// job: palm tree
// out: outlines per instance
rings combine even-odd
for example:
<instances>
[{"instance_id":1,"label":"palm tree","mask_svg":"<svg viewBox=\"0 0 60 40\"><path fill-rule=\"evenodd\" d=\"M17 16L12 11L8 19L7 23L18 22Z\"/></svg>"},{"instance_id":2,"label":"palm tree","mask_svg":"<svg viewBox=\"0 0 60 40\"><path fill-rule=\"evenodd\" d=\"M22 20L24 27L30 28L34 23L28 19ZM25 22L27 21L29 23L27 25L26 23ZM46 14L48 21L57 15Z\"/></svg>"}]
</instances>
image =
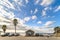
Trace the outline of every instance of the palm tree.
<instances>
[{"instance_id":1,"label":"palm tree","mask_svg":"<svg viewBox=\"0 0 60 40\"><path fill-rule=\"evenodd\" d=\"M56 37L60 36L59 34L60 32L60 27L58 26L54 28L55 33Z\"/></svg>"},{"instance_id":2,"label":"palm tree","mask_svg":"<svg viewBox=\"0 0 60 40\"><path fill-rule=\"evenodd\" d=\"M5 34L5 30L6 32L7 26L6 25L3 25L2 28Z\"/></svg>"},{"instance_id":3,"label":"palm tree","mask_svg":"<svg viewBox=\"0 0 60 40\"><path fill-rule=\"evenodd\" d=\"M17 19L15 19L14 18L13 23L15 27L15 35L16 33L16 27L18 23Z\"/></svg>"},{"instance_id":4,"label":"palm tree","mask_svg":"<svg viewBox=\"0 0 60 40\"><path fill-rule=\"evenodd\" d=\"M56 32L57 34L60 29L58 26L54 28L55 34Z\"/></svg>"}]
</instances>

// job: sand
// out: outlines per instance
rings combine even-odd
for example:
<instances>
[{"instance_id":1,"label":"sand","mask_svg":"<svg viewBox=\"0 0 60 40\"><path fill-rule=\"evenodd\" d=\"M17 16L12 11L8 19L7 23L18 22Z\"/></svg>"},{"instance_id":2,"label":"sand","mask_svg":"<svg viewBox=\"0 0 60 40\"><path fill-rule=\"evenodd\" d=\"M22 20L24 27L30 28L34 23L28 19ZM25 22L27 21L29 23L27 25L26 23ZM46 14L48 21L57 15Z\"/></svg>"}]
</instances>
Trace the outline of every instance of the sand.
<instances>
[{"instance_id":1,"label":"sand","mask_svg":"<svg viewBox=\"0 0 60 40\"><path fill-rule=\"evenodd\" d=\"M0 37L0 40L60 40L60 37L25 37L19 36L15 37L16 36L12 37Z\"/></svg>"}]
</instances>

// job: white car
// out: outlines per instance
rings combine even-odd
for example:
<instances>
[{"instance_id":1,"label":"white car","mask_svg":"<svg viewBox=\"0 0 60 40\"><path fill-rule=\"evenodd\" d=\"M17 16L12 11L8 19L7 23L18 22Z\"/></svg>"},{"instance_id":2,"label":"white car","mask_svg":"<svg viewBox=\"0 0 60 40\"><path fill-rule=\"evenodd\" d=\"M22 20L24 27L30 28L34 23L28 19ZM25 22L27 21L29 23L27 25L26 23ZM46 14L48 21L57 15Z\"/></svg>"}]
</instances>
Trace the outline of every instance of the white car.
<instances>
[{"instance_id":1,"label":"white car","mask_svg":"<svg viewBox=\"0 0 60 40\"><path fill-rule=\"evenodd\" d=\"M3 37L6 36L5 33L1 33L2 38Z\"/></svg>"},{"instance_id":2,"label":"white car","mask_svg":"<svg viewBox=\"0 0 60 40\"><path fill-rule=\"evenodd\" d=\"M14 36L14 33L9 33L8 37L9 35L9 37Z\"/></svg>"}]
</instances>

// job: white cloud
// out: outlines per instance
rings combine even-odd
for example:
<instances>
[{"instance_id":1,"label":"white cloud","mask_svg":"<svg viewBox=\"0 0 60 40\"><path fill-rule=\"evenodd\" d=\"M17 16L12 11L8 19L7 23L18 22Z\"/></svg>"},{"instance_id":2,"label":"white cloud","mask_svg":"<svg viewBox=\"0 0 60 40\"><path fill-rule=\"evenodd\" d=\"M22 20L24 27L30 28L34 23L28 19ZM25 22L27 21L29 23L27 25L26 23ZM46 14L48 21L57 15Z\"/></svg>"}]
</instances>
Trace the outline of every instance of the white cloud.
<instances>
[{"instance_id":1,"label":"white cloud","mask_svg":"<svg viewBox=\"0 0 60 40\"><path fill-rule=\"evenodd\" d=\"M29 1L29 0L24 0L26 1L26 5Z\"/></svg>"},{"instance_id":2,"label":"white cloud","mask_svg":"<svg viewBox=\"0 0 60 40\"><path fill-rule=\"evenodd\" d=\"M32 10L30 11L31 15L32 13L36 14L38 11L38 9L36 7L34 11Z\"/></svg>"},{"instance_id":3,"label":"white cloud","mask_svg":"<svg viewBox=\"0 0 60 40\"><path fill-rule=\"evenodd\" d=\"M42 3L39 5L46 6L50 5L53 1L54 0L42 0Z\"/></svg>"},{"instance_id":4,"label":"white cloud","mask_svg":"<svg viewBox=\"0 0 60 40\"><path fill-rule=\"evenodd\" d=\"M30 17L25 17L24 19L25 21L29 21L30 19Z\"/></svg>"},{"instance_id":5,"label":"white cloud","mask_svg":"<svg viewBox=\"0 0 60 40\"><path fill-rule=\"evenodd\" d=\"M1 16L0 17L0 23L2 21L6 21L11 22L11 21Z\"/></svg>"},{"instance_id":6,"label":"white cloud","mask_svg":"<svg viewBox=\"0 0 60 40\"><path fill-rule=\"evenodd\" d=\"M13 5L7 0L0 0L0 5L4 5L9 8L15 9Z\"/></svg>"},{"instance_id":7,"label":"white cloud","mask_svg":"<svg viewBox=\"0 0 60 40\"><path fill-rule=\"evenodd\" d=\"M20 5L18 6L25 6L23 4L23 0L19 0L17 3Z\"/></svg>"},{"instance_id":8,"label":"white cloud","mask_svg":"<svg viewBox=\"0 0 60 40\"><path fill-rule=\"evenodd\" d=\"M16 2L19 0L14 0Z\"/></svg>"},{"instance_id":9,"label":"white cloud","mask_svg":"<svg viewBox=\"0 0 60 40\"><path fill-rule=\"evenodd\" d=\"M36 19L38 17L35 15L31 17L33 18L31 19Z\"/></svg>"},{"instance_id":10,"label":"white cloud","mask_svg":"<svg viewBox=\"0 0 60 40\"><path fill-rule=\"evenodd\" d=\"M56 10L53 12L56 12L60 10L60 6L58 6Z\"/></svg>"},{"instance_id":11,"label":"white cloud","mask_svg":"<svg viewBox=\"0 0 60 40\"><path fill-rule=\"evenodd\" d=\"M47 7L45 8L44 9L44 10L48 10L48 7Z\"/></svg>"},{"instance_id":12,"label":"white cloud","mask_svg":"<svg viewBox=\"0 0 60 40\"><path fill-rule=\"evenodd\" d=\"M12 5L13 4L8 1L8 0L0 0L0 15L4 17L6 17L10 19L14 18L15 15L14 15L14 13L10 11L9 8L11 9L16 9L14 8L14 5ZM3 7L6 6L7 8ZM8 10L8 11L5 10ZM9 11L9 12L8 11Z\"/></svg>"},{"instance_id":13,"label":"white cloud","mask_svg":"<svg viewBox=\"0 0 60 40\"><path fill-rule=\"evenodd\" d=\"M45 10L42 10L42 16L46 16L47 15Z\"/></svg>"},{"instance_id":14,"label":"white cloud","mask_svg":"<svg viewBox=\"0 0 60 40\"><path fill-rule=\"evenodd\" d=\"M43 21L38 21L37 24L41 24L42 22Z\"/></svg>"},{"instance_id":15,"label":"white cloud","mask_svg":"<svg viewBox=\"0 0 60 40\"><path fill-rule=\"evenodd\" d=\"M45 12L47 10L52 10L52 8L50 7L46 7L44 8Z\"/></svg>"},{"instance_id":16,"label":"white cloud","mask_svg":"<svg viewBox=\"0 0 60 40\"><path fill-rule=\"evenodd\" d=\"M10 25L10 23L2 22L0 22L0 25Z\"/></svg>"},{"instance_id":17,"label":"white cloud","mask_svg":"<svg viewBox=\"0 0 60 40\"><path fill-rule=\"evenodd\" d=\"M4 17L8 17L10 19L14 18L15 14L14 16L14 13L5 11L2 7L2 10L0 7L1 10L0 11L1 13L0 14Z\"/></svg>"},{"instance_id":18,"label":"white cloud","mask_svg":"<svg viewBox=\"0 0 60 40\"><path fill-rule=\"evenodd\" d=\"M24 6L25 8L25 5L23 5L23 0L13 0L12 4L14 5L15 9L16 10L21 11L21 8L19 7Z\"/></svg>"},{"instance_id":19,"label":"white cloud","mask_svg":"<svg viewBox=\"0 0 60 40\"><path fill-rule=\"evenodd\" d=\"M38 4L40 0L35 0L35 4Z\"/></svg>"},{"instance_id":20,"label":"white cloud","mask_svg":"<svg viewBox=\"0 0 60 40\"><path fill-rule=\"evenodd\" d=\"M55 18L55 16L47 16L47 18Z\"/></svg>"},{"instance_id":21,"label":"white cloud","mask_svg":"<svg viewBox=\"0 0 60 40\"><path fill-rule=\"evenodd\" d=\"M45 28L36 27L33 29L35 32L42 33L54 33L54 28Z\"/></svg>"},{"instance_id":22,"label":"white cloud","mask_svg":"<svg viewBox=\"0 0 60 40\"><path fill-rule=\"evenodd\" d=\"M52 8L50 7L45 7L42 11L42 16L46 16L47 15L46 12L48 10L52 10Z\"/></svg>"},{"instance_id":23,"label":"white cloud","mask_svg":"<svg viewBox=\"0 0 60 40\"><path fill-rule=\"evenodd\" d=\"M17 3L18 2L22 2L24 0L12 0Z\"/></svg>"},{"instance_id":24,"label":"white cloud","mask_svg":"<svg viewBox=\"0 0 60 40\"><path fill-rule=\"evenodd\" d=\"M34 12L34 14L36 14L38 10L37 7Z\"/></svg>"},{"instance_id":25,"label":"white cloud","mask_svg":"<svg viewBox=\"0 0 60 40\"><path fill-rule=\"evenodd\" d=\"M8 0L0 0L0 23L2 26L3 24L10 25L10 26L6 26L10 28L14 28L13 22L12 22L13 20L11 20L15 18L15 16L14 13L12 11L9 11L9 9L13 9L16 10L16 8L15 8L16 6L13 3L11 3ZM17 26L20 29L19 27L23 27L24 26L24 28L26 28L27 29L31 27L28 27L26 28L26 26L24 25L25 21L29 21L31 19L31 17L26 17L24 19L19 19L19 18L17 18L18 19L18 25ZM14 0L14 2L15 2L19 4L22 5L21 3L22 3L22 0L19 2L19 0ZM48 29L47 30L43 28L41 29L41 32L50 32L50 31L47 31ZM36 19L38 17L34 15L34 16L32 16L32 19ZM6 10L4 10L4 6L6 6L8 9L7 9L9 12L8 12ZM38 30L40 32L40 28L38 28L36 27L37 29L34 30ZM37 9L35 10L35 14L37 12ZM10 23L7 23L7 22L10 22ZM41 23L41 22L38 22L38 23ZM38 3L38 1L36 3ZM4 5L3 7L2 5ZM6 17L8 17L8 19ZM18 7L19 10L19 7ZM9 20L9 19L11 19ZM21 2L21 3L20 2ZM5 21L5 22L4 22ZM51 30L51 29L50 29Z\"/></svg>"},{"instance_id":26,"label":"white cloud","mask_svg":"<svg viewBox=\"0 0 60 40\"><path fill-rule=\"evenodd\" d=\"M48 21L44 24L47 28L48 27L55 23L55 21Z\"/></svg>"},{"instance_id":27,"label":"white cloud","mask_svg":"<svg viewBox=\"0 0 60 40\"><path fill-rule=\"evenodd\" d=\"M25 21L23 19L17 18L16 18L18 21L18 25L24 25Z\"/></svg>"},{"instance_id":28,"label":"white cloud","mask_svg":"<svg viewBox=\"0 0 60 40\"><path fill-rule=\"evenodd\" d=\"M11 3L7 0L0 0L0 23L3 23L1 25L5 24L9 24L12 25L14 23L12 22L15 17L14 12L10 11L10 9L12 9L16 10L15 8L16 6L12 4L14 3ZM24 20L17 18L19 23L20 24L22 25L26 22ZM16 0L13 2L17 1L18 3L18 0ZM8 8L3 7L6 6ZM20 2L22 2L21 0ZM19 9L19 8L18 7L18 9ZM7 10L7 11L6 12L6 10Z\"/></svg>"},{"instance_id":29,"label":"white cloud","mask_svg":"<svg viewBox=\"0 0 60 40\"><path fill-rule=\"evenodd\" d=\"M13 3L10 3L8 0L0 0L0 25L6 24L9 30L10 29L14 29L13 20L15 18L18 20L17 29L21 29L18 27L22 27L20 28L25 29L25 27L26 27L24 23L25 23L25 22L30 20L30 17L25 17L24 19L16 18L14 14L15 13L9 10L12 9L17 10L15 9L19 10L19 6L17 7L14 5L16 4L13 4L16 3L20 4L21 1L21 4L22 2L21 0L20 2L18 0L14 0L14 1L15 2ZM8 8L3 7L6 6ZM6 10L7 10L7 11L6 12ZM9 11L9 12L8 13L8 11Z\"/></svg>"}]
</instances>

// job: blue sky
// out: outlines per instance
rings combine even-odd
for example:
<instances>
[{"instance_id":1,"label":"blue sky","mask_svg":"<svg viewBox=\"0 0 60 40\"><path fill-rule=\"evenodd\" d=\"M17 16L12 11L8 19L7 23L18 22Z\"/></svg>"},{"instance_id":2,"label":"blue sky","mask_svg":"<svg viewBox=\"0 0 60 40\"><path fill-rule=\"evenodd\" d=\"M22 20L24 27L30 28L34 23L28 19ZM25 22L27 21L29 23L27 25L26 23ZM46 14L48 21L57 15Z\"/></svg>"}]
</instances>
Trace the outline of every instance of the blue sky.
<instances>
[{"instance_id":1,"label":"blue sky","mask_svg":"<svg viewBox=\"0 0 60 40\"><path fill-rule=\"evenodd\" d=\"M19 17L19 18L24 19L25 18L28 17L29 20L27 22L25 22L25 24L30 26L41 26L44 25L44 23L46 23L47 21L57 21L53 24L54 26L59 26L60 25L60 22L59 21L60 19L59 18L60 17L60 10L57 11L55 11L58 8L58 6L60 6L60 0L53 0L53 1L51 0L51 3L49 4L47 3L47 4L45 4L46 6L44 6L44 4L41 5L41 2L42 0L39 1L38 3L36 3L36 0L28 0L27 4L26 1L23 0L23 2L21 6L19 6L21 10L21 11L18 11L18 10L14 11L16 16L17 15L17 16L14 17ZM34 19L30 18L31 17L33 16L37 18L34 18ZM36 23L40 21L41 23ZM45 8L48 8L45 10ZM50 0L48 1L49 2ZM45 15L44 12L45 12ZM25 5L23 6L23 5ZM18 12L16 13L16 12ZM18 14L20 14L18 15ZM15 5L16 5L16 4ZM47 4L48 4L48 5ZM18 6L18 5L17 5ZM36 12L35 11L36 11ZM35 13L34 13L35 12ZM26 19L27 20L27 19ZM55 24L55 25L54 24ZM57 24L57 25L56 24Z\"/></svg>"},{"instance_id":2,"label":"blue sky","mask_svg":"<svg viewBox=\"0 0 60 40\"><path fill-rule=\"evenodd\" d=\"M35 28L36 27L43 28L41 27L46 28L53 28L57 26L60 26L60 21L59 23L60 19L59 16L60 18L60 0L5 0L7 1L3 0L0 0L0 13L1 19L0 17L1 20L0 25L2 21L2 24L7 24L8 21L8 24L13 22L10 21L13 20L15 18L17 18L19 23L19 24L24 25L26 25L30 27L34 27ZM4 21L5 21L5 22L4 23Z\"/></svg>"}]
</instances>

